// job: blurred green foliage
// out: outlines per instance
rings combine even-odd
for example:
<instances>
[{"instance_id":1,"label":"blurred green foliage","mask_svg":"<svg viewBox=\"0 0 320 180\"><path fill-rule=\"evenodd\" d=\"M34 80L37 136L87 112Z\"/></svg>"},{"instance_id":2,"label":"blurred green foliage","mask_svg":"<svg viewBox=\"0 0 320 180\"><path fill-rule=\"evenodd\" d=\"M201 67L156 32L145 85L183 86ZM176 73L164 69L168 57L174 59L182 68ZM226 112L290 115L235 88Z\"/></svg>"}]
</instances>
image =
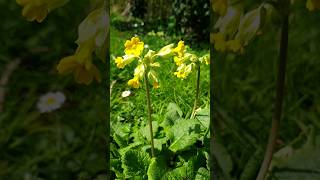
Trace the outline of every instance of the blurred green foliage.
<instances>
[{"instance_id":1,"label":"blurred green foliage","mask_svg":"<svg viewBox=\"0 0 320 180\"><path fill-rule=\"evenodd\" d=\"M77 39L78 24L87 16L92 7L84 0L78 1L72 0L64 6L50 13L43 23L27 22L21 14L22 8L13 1L6 0L0 2L0 15L4 18L0 25L1 46L0 51L0 74L4 72L6 64L16 59L22 61L14 71L5 86L6 94L4 104L4 111L0 112L0 179L94 179L105 176L106 172L106 144L106 132L105 99L106 93L100 84L93 83L90 87L76 84L71 76L62 76L57 74L56 65L62 57L72 54L77 45L73 42ZM62 91L66 96L66 102L60 109L52 113L40 114L36 107L39 96L49 91ZM98 68L104 67L100 63ZM61 149L57 148L59 142Z\"/></svg>"}]
</instances>

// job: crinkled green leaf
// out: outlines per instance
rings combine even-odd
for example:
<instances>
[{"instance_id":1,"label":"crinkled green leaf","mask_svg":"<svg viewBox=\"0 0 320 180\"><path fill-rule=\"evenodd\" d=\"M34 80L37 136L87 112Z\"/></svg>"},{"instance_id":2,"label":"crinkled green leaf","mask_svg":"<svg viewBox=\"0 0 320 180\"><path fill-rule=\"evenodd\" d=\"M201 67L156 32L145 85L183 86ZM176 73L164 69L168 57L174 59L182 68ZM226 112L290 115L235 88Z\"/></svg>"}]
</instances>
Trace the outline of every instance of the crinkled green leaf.
<instances>
[{"instance_id":1,"label":"crinkled green leaf","mask_svg":"<svg viewBox=\"0 0 320 180\"><path fill-rule=\"evenodd\" d=\"M207 109L202 109L198 111L197 112L195 118L198 119L202 126L202 129L209 129L210 121L210 109L209 109L205 108Z\"/></svg>"},{"instance_id":2,"label":"crinkled green leaf","mask_svg":"<svg viewBox=\"0 0 320 180\"><path fill-rule=\"evenodd\" d=\"M148 176L148 180L161 180L166 172L168 171L168 167L167 167L166 163L163 158L152 158L147 172Z\"/></svg>"},{"instance_id":3,"label":"crinkled green leaf","mask_svg":"<svg viewBox=\"0 0 320 180\"><path fill-rule=\"evenodd\" d=\"M150 163L150 160L149 155L147 152L138 150L129 150L121 157L122 163L122 167L124 170L124 176L125 174L126 178L130 178L138 176L138 177L142 177L145 175L146 175L148 167Z\"/></svg>"},{"instance_id":4,"label":"crinkled green leaf","mask_svg":"<svg viewBox=\"0 0 320 180\"><path fill-rule=\"evenodd\" d=\"M162 146L164 143L165 145L168 140L168 138L166 137L163 138L158 139L154 139L154 146L156 150L157 148L160 152L162 150Z\"/></svg>"},{"instance_id":5,"label":"crinkled green leaf","mask_svg":"<svg viewBox=\"0 0 320 180\"><path fill-rule=\"evenodd\" d=\"M169 132L171 139L171 144L169 148L170 150L174 152L181 151L185 150L194 144L201 135L200 126L201 126L198 122L193 119L182 119L180 120L175 122L175 124L170 128Z\"/></svg>"},{"instance_id":6,"label":"crinkled green leaf","mask_svg":"<svg viewBox=\"0 0 320 180\"><path fill-rule=\"evenodd\" d=\"M168 108L167 106L167 111L165 115L165 119L163 123L162 124L163 127L172 126L174 124L175 120L179 119L181 118L183 114L182 111L178 105L174 103L169 103Z\"/></svg>"},{"instance_id":7,"label":"crinkled green leaf","mask_svg":"<svg viewBox=\"0 0 320 180\"><path fill-rule=\"evenodd\" d=\"M208 180L210 179L210 175L209 170L206 169L202 167L200 168L199 168L195 177L195 180Z\"/></svg>"},{"instance_id":8,"label":"crinkled green leaf","mask_svg":"<svg viewBox=\"0 0 320 180\"><path fill-rule=\"evenodd\" d=\"M149 124L147 124L143 127L141 127L140 131L142 136L146 138L149 141L151 141L151 137L150 132ZM152 121L152 127L153 135L154 137L157 132L159 127L159 125L157 121L156 121Z\"/></svg>"}]
</instances>

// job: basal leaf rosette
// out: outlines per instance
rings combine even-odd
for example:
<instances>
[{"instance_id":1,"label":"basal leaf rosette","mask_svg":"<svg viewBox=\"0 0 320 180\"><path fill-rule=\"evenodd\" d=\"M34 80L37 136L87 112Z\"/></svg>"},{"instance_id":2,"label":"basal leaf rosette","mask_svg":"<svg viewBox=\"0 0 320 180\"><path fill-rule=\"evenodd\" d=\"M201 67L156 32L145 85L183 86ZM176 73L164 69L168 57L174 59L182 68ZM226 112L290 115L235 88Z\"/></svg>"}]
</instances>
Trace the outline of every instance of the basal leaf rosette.
<instances>
[{"instance_id":1,"label":"basal leaf rosette","mask_svg":"<svg viewBox=\"0 0 320 180\"><path fill-rule=\"evenodd\" d=\"M124 44L125 49L124 50L124 55L120 57L116 57L114 60L117 67L118 68L122 69L126 67L128 65L135 61L137 61L137 65L134 71L134 75L133 78L128 81L128 85L134 88L138 88L142 87L140 81L144 80L145 75L147 75L148 79L149 80L150 80L154 88L159 88L160 86L157 73L156 72L156 68L160 67L160 63L159 63L155 61L157 56L165 56L169 53L171 52L167 52L171 50L169 46L162 48L157 54L154 50L149 50L144 55L144 42L143 42L138 38L140 37L133 37L129 40L127 40Z\"/></svg>"}]
</instances>

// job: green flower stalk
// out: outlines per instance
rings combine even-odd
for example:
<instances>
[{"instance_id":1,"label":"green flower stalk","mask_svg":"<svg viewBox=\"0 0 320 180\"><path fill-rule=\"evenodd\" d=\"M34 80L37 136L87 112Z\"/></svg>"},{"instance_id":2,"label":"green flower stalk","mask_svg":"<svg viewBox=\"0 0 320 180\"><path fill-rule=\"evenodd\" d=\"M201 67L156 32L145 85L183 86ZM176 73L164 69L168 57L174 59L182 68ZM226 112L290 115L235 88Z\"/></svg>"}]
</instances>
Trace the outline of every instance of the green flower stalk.
<instances>
[{"instance_id":1,"label":"green flower stalk","mask_svg":"<svg viewBox=\"0 0 320 180\"><path fill-rule=\"evenodd\" d=\"M151 115L152 111L151 106L150 89L149 88L148 77L146 73L144 75L145 80L146 92L147 101L148 115L148 120L150 133L151 141L151 151L152 157L155 157L154 146L153 130L152 125L152 120Z\"/></svg>"},{"instance_id":2,"label":"green flower stalk","mask_svg":"<svg viewBox=\"0 0 320 180\"><path fill-rule=\"evenodd\" d=\"M183 80L187 78L187 76L191 73L193 69L196 69L196 90L194 104L191 115L191 119L195 117L196 110L198 106L200 95L200 67L201 63L203 63L207 65L209 65L209 54L207 54L199 58L196 55L186 52L185 46L183 41L179 41L179 42L176 48L172 51L176 53L176 56L174 56L174 61L178 67L176 72L174 72L174 75Z\"/></svg>"},{"instance_id":3,"label":"green flower stalk","mask_svg":"<svg viewBox=\"0 0 320 180\"><path fill-rule=\"evenodd\" d=\"M195 113L199 102L199 98L200 92L199 94L200 88L200 63L198 63L200 62L196 63L197 68L197 72L196 87L196 92L194 104L191 116L191 118L194 118L195 117Z\"/></svg>"}]
</instances>

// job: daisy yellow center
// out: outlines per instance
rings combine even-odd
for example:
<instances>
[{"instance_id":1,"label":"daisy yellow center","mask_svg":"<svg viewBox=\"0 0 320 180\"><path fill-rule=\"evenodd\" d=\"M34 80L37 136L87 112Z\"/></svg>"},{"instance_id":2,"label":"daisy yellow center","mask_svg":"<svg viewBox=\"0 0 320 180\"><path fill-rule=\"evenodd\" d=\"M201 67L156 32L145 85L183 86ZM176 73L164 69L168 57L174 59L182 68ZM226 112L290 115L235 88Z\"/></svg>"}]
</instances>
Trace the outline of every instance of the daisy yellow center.
<instances>
[{"instance_id":1,"label":"daisy yellow center","mask_svg":"<svg viewBox=\"0 0 320 180\"><path fill-rule=\"evenodd\" d=\"M50 105L55 104L56 103L56 99L52 98L48 98L47 100L47 104Z\"/></svg>"}]
</instances>

